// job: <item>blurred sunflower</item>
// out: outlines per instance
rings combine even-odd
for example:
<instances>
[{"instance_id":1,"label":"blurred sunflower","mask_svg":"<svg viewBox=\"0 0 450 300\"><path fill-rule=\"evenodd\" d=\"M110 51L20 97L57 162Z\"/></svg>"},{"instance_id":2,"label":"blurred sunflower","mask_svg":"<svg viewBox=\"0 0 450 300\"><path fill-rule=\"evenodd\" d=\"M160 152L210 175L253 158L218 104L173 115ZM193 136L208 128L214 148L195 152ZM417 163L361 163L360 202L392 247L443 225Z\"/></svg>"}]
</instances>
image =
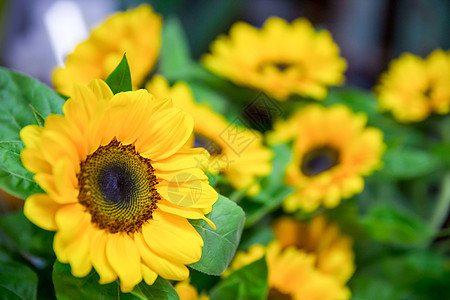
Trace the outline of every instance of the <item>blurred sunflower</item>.
<instances>
[{"instance_id":1,"label":"blurred sunflower","mask_svg":"<svg viewBox=\"0 0 450 300\"><path fill-rule=\"evenodd\" d=\"M212 222L205 217L218 197L217 193L208 183L207 177L196 165L196 159L202 154L202 149L183 148L193 129L193 119L166 100L156 100L145 90L113 94L104 81L96 79L87 86L75 84L73 95L63 106L64 115L49 115L43 127L32 125L25 127L20 133L26 147L21 154L22 162L27 169L35 174L34 179L46 193L32 195L25 201L24 214L35 224L47 230L56 231L53 247L58 260L64 263L70 263L72 274L77 277L87 276L93 266L100 277L100 284L109 283L119 278L122 292L128 292L143 279L149 284L153 283L158 275L171 280L185 280L190 273L185 265L198 261L201 256L203 239L186 219L204 219L213 227Z\"/></svg>"},{"instance_id":2,"label":"blurred sunflower","mask_svg":"<svg viewBox=\"0 0 450 300\"><path fill-rule=\"evenodd\" d=\"M209 296L205 295L199 295L195 287L190 284L188 279L185 281L176 283L174 287L177 293L180 298L180 300L210 300Z\"/></svg>"},{"instance_id":3,"label":"blurred sunflower","mask_svg":"<svg viewBox=\"0 0 450 300\"><path fill-rule=\"evenodd\" d=\"M222 35L211 44L211 54L205 55L202 59L203 64L213 72L225 77L237 84L248 86L261 90L281 101L287 100L290 94L297 94L321 100L327 96L327 86L340 85L344 80L343 72L346 68L346 61L339 56L339 49L332 39L331 34L325 30L317 32L309 21L303 18L297 19L290 24L284 20L276 17L270 17L260 30L240 21L230 28L230 37Z\"/></svg>"},{"instance_id":4,"label":"blurred sunflower","mask_svg":"<svg viewBox=\"0 0 450 300\"><path fill-rule=\"evenodd\" d=\"M296 192L288 197L283 203L285 210L290 212L300 209L311 211L317 209L321 203L330 208L337 206L341 198L347 198L361 192L364 186L363 176L368 175L381 166L381 158L384 148L382 132L375 128L366 128L367 117L362 113L355 114L349 109L341 104L326 108L316 105L310 105L297 112L286 121L277 122L274 126L274 131L268 134L268 143L284 142L294 139L293 150L293 161L286 169L286 180L287 184L296 188Z\"/></svg>"},{"instance_id":5,"label":"blurred sunflower","mask_svg":"<svg viewBox=\"0 0 450 300\"><path fill-rule=\"evenodd\" d=\"M239 250L229 268L229 273L255 261L266 255L266 259L268 270L268 283L269 289L267 299L294 299L298 300L311 299L321 300L336 299L350 299L350 290L346 287L342 285L332 276L321 272L315 267L315 255L307 253L294 247L282 248L278 241L273 241L266 247L259 245L254 245L246 252Z\"/></svg>"},{"instance_id":6,"label":"blurred sunflower","mask_svg":"<svg viewBox=\"0 0 450 300\"><path fill-rule=\"evenodd\" d=\"M317 216L308 224L299 221L291 217L283 216L275 222L273 227L276 238L279 242L282 249L293 246L309 253L315 254L317 258L315 262L317 269L321 272L332 276L340 283L345 284L350 278L355 270L354 261L354 255L352 249L352 241L350 237L341 234L338 226L334 224L328 224L323 216Z\"/></svg>"},{"instance_id":7,"label":"blurred sunflower","mask_svg":"<svg viewBox=\"0 0 450 300\"><path fill-rule=\"evenodd\" d=\"M149 74L155 63L159 52L162 21L161 17L153 11L149 5L142 5L135 9L117 13L112 16L104 23L95 29L87 40L77 45L74 51L68 55L64 68L59 68L55 70L52 78L55 89L62 94L71 96L73 84L78 83L87 84L94 78L106 79L119 63L126 52L134 88L139 87L145 77Z\"/></svg>"},{"instance_id":8,"label":"blurred sunflower","mask_svg":"<svg viewBox=\"0 0 450 300\"><path fill-rule=\"evenodd\" d=\"M264 146L262 136L259 132L230 124L223 116L214 112L209 106L205 105L196 104L190 89L187 84L180 82L176 83L173 87L170 87L167 81L161 76L155 76L146 86L147 90L157 97L162 98L172 98L175 107L178 107L191 114L194 120L194 134L191 138L188 145L192 148L192 145L204 147L208 150L211 156L209 161L199 161L199 165L206 171L212 174L223 173L232 185L237 189L247 189L248 194L253 195L259 192L260 186L256 179L259 177L267 176L271 171L271 164L272 152Z\"/></svg>"},{"instance_id":9,"label":"blurred sunflower","mask_svg":"<svg viewBox=\"0 0 450 300\"><path fill-rule=\"evenodd\" d=\"M380 108L385 111L391 111L394 117L401 122L415 122L425 120L431 113L446 114L450 112L450 51L444 51L439 49L434 51L425 59L406 53L390 63L388 71L381 75L378 86L374 87L378 95L378 100Z\"/></svg>"}]
</instances>

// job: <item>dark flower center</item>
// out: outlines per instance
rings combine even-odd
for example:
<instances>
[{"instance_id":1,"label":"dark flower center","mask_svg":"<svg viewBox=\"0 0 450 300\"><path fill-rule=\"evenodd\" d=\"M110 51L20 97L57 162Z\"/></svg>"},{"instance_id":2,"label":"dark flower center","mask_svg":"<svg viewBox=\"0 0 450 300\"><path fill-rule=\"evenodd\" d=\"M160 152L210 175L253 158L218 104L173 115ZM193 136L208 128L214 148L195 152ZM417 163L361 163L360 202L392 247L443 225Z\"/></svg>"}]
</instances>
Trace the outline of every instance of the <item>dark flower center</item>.
<instances>
[{"instance_id":1,"label":"dark flower center","mask_svg":"<svg viewBox=\"0 0 450 300\"><path fill-rule=\"evenodd\" d=\"M323 172L329 170L335 166L339 163L339 153L336 149L326 146L316 148L304 154L300 167L301 170L304 175L310 177L316 176Z\"/></svg>"},{"instance_id":2,"label":"dark flower center","mask_svg":"<svg viewBox=\"0 0 450 300\"><path fill-rule=\"evenodd\" d=\"M290 294L286 293L284 293L273 287L272 286L269 290L268 296L267 299L270 300L290 300L294 299Z\"/></svg>"},{"instance_id":3,"label":"dark flower center","mask_svg":"<svg viewBox=\"0 0 450 300\"><path fill-rule=\"evenodd\" d=\"M222 154L223 150L221 146L216 143L211 139L200 134L195 134L194 145L195 149L197 147L201 147L206 149L211 155L218 155Z\"/></svg>"},{"instance_id":4,"label":"dark flower center","mask_svg":"<svg viewBox=\"0 0 450 300\"><path fill-rule=\"evenodd\" d=\"M133 145L123 145L114 138L108 145L100 147L92 154L87 156L86 160L80 164L80 172L77 176L79 185L79 201L91 215L91 220L98 228L107 230L112 233L123 232L132 233L140 230L143 224L152 217L152 213L156 208L156 204L160 197L156 189L157 182L150 160L141 156L136 151Z\"/></svg>"},{"instance_id":5,"label":"dark flower center","mask_svg":"<svg viewBox=\"0 0 450 300\"><path fill-rule=\"evenodd\" d=\"M260 64L258 68L259 73L260 72L267 68L267 67L272 66L276 67L281 73L290 67L295 65L294 64L285 62L265 62L261 64Z\"/></svg>"},{"instance_id":6,"label":"dark flower center","mask_svg":"<svg viewBox=\"0 0 450 300\"><path fill-rule=\"evenodd\" d=\"M423 94L426 98L430 98L432 92L432 88L430 85L423 93Z\"/></svg>"}]
</instances>

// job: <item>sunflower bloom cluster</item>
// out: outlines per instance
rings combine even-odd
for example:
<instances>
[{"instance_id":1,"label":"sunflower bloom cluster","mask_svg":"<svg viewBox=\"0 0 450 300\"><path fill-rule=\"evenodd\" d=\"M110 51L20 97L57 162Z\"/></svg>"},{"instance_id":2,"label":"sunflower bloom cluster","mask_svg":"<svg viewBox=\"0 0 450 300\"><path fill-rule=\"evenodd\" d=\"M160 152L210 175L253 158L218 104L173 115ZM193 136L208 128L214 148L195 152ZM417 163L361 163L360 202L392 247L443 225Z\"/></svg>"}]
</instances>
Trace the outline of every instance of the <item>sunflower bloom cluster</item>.
<instances>
[{"instance_id":1,"label":"sunflower bloom cluster","mask_svg":"<svg viewBox=\"0 0 450 300\"><path fill-rule=\"evenodd\" d=\"M271 164L272 152L263 145L263 139L261 133L256 131L230 124L224 117L216 113L207 105L196 104L190 89L187 84L180 82L176 83L173 87L170 87L167 81L161 76L155 76L151 81L147 83L146 88L149 92L160 98L172 98L175 107L178 107L191 114L194 120L194 134L188 142L189 148L194 145L204 147L208 152L209 160L198 161L199 165L207 172L212 174L223 173L232 185L237 189L247 189L249 195L253 195L259 192L260 186L256 179L259 177L264 177L271 173L272 168ZM237 134L239 135L239 140L233 140L226 138L231 134ZM242 141L249 141L244 149L241 147Z\"/></svg>"},{"instance_id":2,"label":"sunflower bloom cluster","mask_svg":"<svg viewBox=\"0 0 450 300\"><path fill-rule=\"evenodd\" d=\"M207 295L199 295L199 294L196 288L189 283L189 280L184 280L186 281L176 283L174 287L177 293L180 298L180 300L210 300L210 297Z\"/></svg>"},{"instance_id":3,"label":"sunflower bloom cluster","mask_svg":"<svg viewBox=\"0 0 450 300\"><path fill-rule=\"evenodd\" d=\"M329 224L323 216L320 215L313 218L308 224L286 216L280 218L274 223L273 228L276 238L283 249L293 246L298 249L302 249L309 253L315 254L316 258L315 263L318 270L324 274L327 274L335 278L339 283L344 284L348 281L354 272L355 268L354 261L354 254L352 250L352 241L350 237L341 234L338 226L334 224Z\"/></svg>"},{"instance_id":4,"label":"sunflower bloom cluster","mask_svg":"<svg viewBox=\"0 0 450 300\"><path fill-rule=\"evenodd\" d=\"M93 79L97 78L105 80L118 64L126 52L130 69L133 86L138 88L153 67L159 54L162 19L149 5L142 5L135 9L117 13L110 17L102 24L93 31L87 40L77 45L74 51L68 55L64 68L55 69L52 80L55 89L63 95L71 96L74 83L88 84Z\"/></svg>"},{"instance_id":5,"label":"sunflower bloom cluster","mask_svg":"<svg viewBox=\"0 0 450 300\"><path fill-rule=\"evenodd\" d=\"M287 121L282 121L275 124L274 131L268 134L269 143L287 142L293 140L293 160L287 168L286 175L287 184L296 188L295 192L286 198L283 204L285 210L290 212L300 209L307 211L312 211L316 209L322 204L328 208L336 207L342 198L348 198L362 191L364 186L363 176L367 176L381 166L381 158L384 148L382 132L376 128L366 127L367 117L362 113L354 114L350 109L343 105L337 105L327 108L316 105L310 105L293 114Z\"/></svg>"},{"instance_id":6,"label":"sunflower bloom cluster","mask_svg":"<svg viewBox=\"0 0 450 300\"><path fill-rule=\"evenodd\" d=\"M247 251L241 251L237 253L229 269L230 273L265 256L268 269L268 299L315 299L319 300L338 299L350 299L350 292L348 288L342 285L330 275L322 273L315 265L315 256L303 250L296 249L294 246L283 248L279 241L275 240L266 247L261 245L254 245Z\"/></svg>"},{"instance_id":7,"label":"sunflower bloom cluster","mask_svg":"<svg viewBox=\"0 0 450 300\"><path fill-rule=\"evenodd\" d=\"M193 131L193 120L188 114L173 106L170 100L165 99L157 100L145 90L113 94L104 81L97 79L87 85L75 85L72 96L63 106L64 115L48 115L43 128L33 124L26 127L19 133L26 147L21 154L23 164L34 176L44 193L31 195L25 202L24 213L29 220L46 230L55 231L53 247L58 260L70 264L72 274L77 277L84 277L94 268L99 275L101 285L120 279L121 291L127 292L144 279L147 284L153 284L158 275L169 280L186 280L190 273L185 265L198 261L201 257L203 240L187 219L205 219L214 229L214 224L205 217L219 196L209 184L207 177L196 165L196 159L203 150L183 147Z\"/></svg>"},{"instance_id":8,"label":"sunflower bloom cluster","mask_svg":"<svg viewBox=\"0 0 450 300\"><path fill-rule=\"evenodd\" d=\"M264 91L271 96L281 101L287 100L291 93L320 100L325 98L327 94L327 87L341 84L344 80L343 72L346 68L346 61L339 56L339 49L328 31L322 30L317 32L309 21L303 18L294 20L291 24L280 18L272 17L265 22L260 30L248 24L241 22L234 24L230 30L229 36L221 36L211 44L211 53L203 56L203 63L209 70L230 80L239 85L247 86Z\"/></svg>"},{"instance_id":9,"label":"sunflower bloom cluster","mask_svg":"<svg viewBox=\"0 0 450 300\"><path fill-rule=\"evenodd\" d=\"M431 113L444 114L448 114L450 110L450 51L444 51L439 49L432 52L428 57L424 59L408 53L404 54L390 63L388 71L381 75L378 86L375 87L378 97L379 106L384 111L390 111L397 120L401 122L413 122L422 121L428 117Z\"/></svg>"}]
</instances>

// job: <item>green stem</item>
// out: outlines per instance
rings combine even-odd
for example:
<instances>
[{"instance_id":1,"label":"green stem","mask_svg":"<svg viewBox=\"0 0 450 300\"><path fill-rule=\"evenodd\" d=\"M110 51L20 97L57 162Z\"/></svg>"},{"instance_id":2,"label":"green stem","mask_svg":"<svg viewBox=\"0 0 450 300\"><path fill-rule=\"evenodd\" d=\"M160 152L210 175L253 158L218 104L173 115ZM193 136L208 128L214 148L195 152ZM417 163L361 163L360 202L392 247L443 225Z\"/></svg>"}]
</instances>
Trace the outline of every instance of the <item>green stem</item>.
<instances>
[{"instance_id":1,"label":"green stem","mask_svg":"<svg viewBox=\"0 0 450 300\"><path fill-rule=\"evenodd\" d=\"M449 211L450 205L450 172L448 172L444 175L442 185L442 189L439 195L438 201L435 208L430 220L430 224L433 229L439 230L443 223Z\"/></svg>"}]
</instances>

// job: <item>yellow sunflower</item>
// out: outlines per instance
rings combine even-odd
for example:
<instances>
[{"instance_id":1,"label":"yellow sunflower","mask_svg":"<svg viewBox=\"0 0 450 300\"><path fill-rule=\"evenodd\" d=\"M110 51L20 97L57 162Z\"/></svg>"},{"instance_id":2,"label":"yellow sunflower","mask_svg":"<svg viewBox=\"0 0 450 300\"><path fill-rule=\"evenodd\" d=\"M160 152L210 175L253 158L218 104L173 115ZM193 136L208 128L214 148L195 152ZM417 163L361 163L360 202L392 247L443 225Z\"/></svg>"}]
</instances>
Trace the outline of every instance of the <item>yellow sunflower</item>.
<instances>
[{"instance_id":1,"label":"yellow sunflower","mask_svg":"<svg viewBox=\"0 0 450 300\"><path fill-rule=\"evenodd\" d=\"M162 23L162 19L159 15L154 13L151 7L147 5L142 5L135 9L117 13L112 16L104 23L95 29L87 40L79 44L72 53L68 55L64 68L59 68L54 71L53 78L53 83L56 90L65 95L71 96L74 83L88 84L94 78L106 79L122 59L125 52L130 68L133 86L138 88L145 77L149 74L155 63L159 52L160 44L160 35Z\"/></svg>"},{"instance_id":2,"label":"yellow sunflower","mask_svg":"<svg viewBox=\"0 0 450 300\"><path fill-rule=\"evenodd\" d=\"M406 53L396 60L392 61L387 72L381 75L379 85L374 88L378 95L378 100L380 108L385 111L391 111L394 117L401 122L410 122L421 121L427 118L431 113L446 114L450 112L450 51L445 51L438 49L433 52L425 59Z\"/></svg>"},{"instance_id":3,"label":"yellow sunflower","mask_svg":"<svg viewBox=\"0 0 450 300\"><path fill-rule=\"evenodd\" d=\"M64 263L70 263L72 274L77 277L87 276L93 266L100 277L100 284L109 283L119 278L122 292L128 292L143 279L149 284L153 283L158 275L171 280L185 280L190 273L185 265L198 261L201 256L203 240L187 219L204 219L214 226L204 215L210 211L219 194L208 184L207 176L195 165L203 150L183 147L193 131L193 121L188 114L173 106L169 100L157 100L145 90L113 94L104 81L96 79L87 86L75 84L73 95L63 106L64 115L49 115L43 127L28 125L20 133L26 147L21 154L23 165L34 174L35 180L46 193L32 195L25 201L24 214L35 224L47 230L56 231L53 247L58 260Z\"/></svg>"},{"instance_id":4,"label":"yellow sunflower","mask_svg":"<svg viewBox=\"0 0 450 300\"><path fill-rule=\"evenodd\" d=\"M283 204L286 211L293 211L300 209L307 211L313 211L322 204L326 207L331 208L337 206L341 198L347 198L361 192L364 186L363 176L368 175L381 166L381 158L384 148L382 132L375 128L365 127L368 118L362 113L355 114L342 104L327 108L316 105L310 105L296 113L286 121L277 122L274 126L274 131L268 134L269 143L285 142L294 139L293 150L293 160L287 168L286 173L286 181L288 185L295 187L296 191L285 200Z\"/></svg>"},{"instance_id":5,"label":"yellow sunflower","mask_svg":"<svg viewBox=\"0 0 450 300\"><path fill-rule=\"evenodd\" d=\"M205 295L199 295L195 287L190 284L189 281L190 280L186 280L182 282L178 282L174 287L177 293L180 298L180 300L209 300L210 298L209 296Z\"/></svg>"},{"instance_id":6,"label":"yellow sunflower","mask_svg":"<svg viewBox=\"0 0 450 300\"><path fill-rule=\"evenodd\" d=\"M286 100L290 94L297 94L321 100L327 96L327 86L340 85L344 80L343 72L346 68L346 61L339 56L339 49L332 39L331 35L327 30L316 31L310 22L303 18L296 19L290 24L284 20L276 17L270 17L260 30L248 24L241 22L234 24L230 30L230 37L222 35L211 44L211 54L205 55L202 59L203 64L213 72L225 77L239 85L249 86L263 91L281 101Z\"/></svg>"},{"instance_id":7,"label":"yellow sunflower","mask_svg":"<svg viewBox=\"0 0 450 300\"><path fill-rule=\"evenodd\" d=\"M252 246L247 252L239 251L230 266L229 273L261 258L265 253L268 270L268 282L269 290L267 299L283 299L306 300L312 299L316 300L349 299L350 295L349 289L341 284L332 276L321 272L316 268L315 263L316 258L314 254L309 254L302 250L291 247L283 249L278 241L273 241L266 247L259 245Z\"/></svg>"},{"instance_id":8,"label":"yellow sunflower","mask_svg":"<svg viewBox=\"0 0 450 300\"><path fill-rule=\"evenodd\" d=\"M253 195L259 192L260 186L256 179L259 177L267 176L271 171L271 164L272 152L264 146L262 136L259 132L242 127L236 126L228 123L224 117L212 111L210 107L205 105L196 104L192 94L187 84L180 82L176 83L173 87L170 87L167 81L161 76L155 76L146 86L147 90L157 97L163 98L165 97L173 99L174 106L181 108L192 115L194 122L194 135L189 142L189 146L196 145L204 147L208 150L211 156L210 161L199 161L199 165L209 173L216 174L220 172L224 174L236 189L247 189L248 193Z\"/></svg>"},{"instance_id":9,"label":"yellow sunflower","mask_svg":"<svg viewBox=\"0 0 450 300\"><path fill-rule=\"evenodd\" d=\"M273 227L276 238L283 249L289 247L293 246L297 248L316 255L317 259L315 262L318 270L325 274L331 275L339 282L344 284L349 280L355 270L354 259L354 255L352 249L352 241L350 237L342 235L338 226L333 224L328 224L323 216L316 216L308 225L291 217L284 216L277 220Z\"/></svg>"}]
</instances>

